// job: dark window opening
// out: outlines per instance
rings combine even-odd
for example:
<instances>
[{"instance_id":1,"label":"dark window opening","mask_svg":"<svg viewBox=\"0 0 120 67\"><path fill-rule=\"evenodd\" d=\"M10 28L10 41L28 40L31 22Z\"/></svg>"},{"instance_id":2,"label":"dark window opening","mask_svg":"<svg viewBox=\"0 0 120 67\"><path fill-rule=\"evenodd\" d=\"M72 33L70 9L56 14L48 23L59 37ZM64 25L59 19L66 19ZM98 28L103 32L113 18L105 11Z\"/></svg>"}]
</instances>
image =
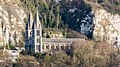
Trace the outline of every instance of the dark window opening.
<instances>
[{"instance_id":1,"label":"dark window opening","mask_svg":"<svg viewBox=\"0 0 120 67\"><path fill-rule=\"evenodd\" d=\"M40 39L38 37L37 39L37 43L40 43Z\"/></svg>"},{"instance_id":2,"label":"dark window opening","mask_svg":"<svg viewBox=\"0 0 120 67\"><path fill-rule=\"evenodd\" d=\"M40 31L38 29L36 33L38 37L39 35L40 37Z\"/></svg>"},{"instance_id":3,"label":"dark window opening","mask_svg":"<svg viewBox=\"0 0 120 67\"><path fill-rule=\"evenodd\" d=\"M46 48L49 49L49 46L47 44Z\"/></svg>"},{"instance_id":4,"label":"dark window opening","mask_svg":"<svg viewBox=\"0 0 120 67\"><path fill-rule=\"evenodd\" d=\"M54 49L54 45L53 46L52 44L51 49Z\"/></svg>"},{"instance_id":5,"label":"dark window opening","mask_svg":"<svg viewBox=\"0 0 120 67\"><path fill-rule=\"evenodd\" d=\"M61 46L61 49L64 50L64 46Z\"/></svg>"}]
</instances>

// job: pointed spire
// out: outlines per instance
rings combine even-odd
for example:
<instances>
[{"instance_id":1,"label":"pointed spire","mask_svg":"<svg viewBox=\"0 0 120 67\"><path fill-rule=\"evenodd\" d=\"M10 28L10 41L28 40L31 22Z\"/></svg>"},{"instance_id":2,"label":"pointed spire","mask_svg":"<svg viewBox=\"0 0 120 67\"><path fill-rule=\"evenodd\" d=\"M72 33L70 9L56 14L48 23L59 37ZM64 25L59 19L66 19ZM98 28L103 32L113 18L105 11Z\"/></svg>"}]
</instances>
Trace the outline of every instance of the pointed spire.
<instances>
[{"instance_id":1,"label":"pointed spire","mask_svg":"<svg viewBox=\"0 0 120 67\"><path fill-rule=\"evenodd\" d=\"M28 24L30 28L32 28L33 20L31 9L30 8L28 19Z\"/></svg>"},{"instance_id":2,"label":"pointed spire","mask_svg":"<svg viewBox=\"0 0 120 67\"><path fill-rule=\"evenodd\" d=\"M38 10L38 6L37 8L36 17L37 26L38 26L40 21L39 20Z\"/></svg>"},{"instance_id":3,"label":"pointed spire","mask_svg":"<svg viewBox=\"0 0 120 67\"><path fill-rule=\"evenodd\" d=\"M38 11L38 7L37 5L36 13L35 17L34 24L36 27L39 27L40 22L39 17Z\"/></svg>"}]
</instances>

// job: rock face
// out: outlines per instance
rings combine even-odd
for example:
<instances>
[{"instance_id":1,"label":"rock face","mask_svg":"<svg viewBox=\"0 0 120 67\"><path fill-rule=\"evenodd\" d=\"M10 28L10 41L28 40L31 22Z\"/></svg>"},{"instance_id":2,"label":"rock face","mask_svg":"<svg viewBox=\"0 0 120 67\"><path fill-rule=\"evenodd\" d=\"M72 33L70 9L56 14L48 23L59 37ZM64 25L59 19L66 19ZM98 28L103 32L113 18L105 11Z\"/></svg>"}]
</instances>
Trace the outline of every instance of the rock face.
<instances>
[{"instance_id":1,"label":"rock face","mask_svg":"<svg viewBox=\"0 0 120 67\"><path fill-rule=\"evenodd\" d=\"M0 41L2 41L4 45L5 44L10 44L8 43L12 44L17 45L21 42L21 43L25 43L23 41L23 33L25 29L24 19L26 16L23 10L20 6L19 3L20 5L20 1L18 0L0 0Z\"/></svg>"},{"instance_id":2,"label":"rock face","mask_svg":"<svg viewBox=\"0 0 120 67\"><path fill-rule=\"evenodd\" d=\"M106 10L102 9L98 9L94 11L95 16L94 21L94 28L93 35L95 39L95 40L99 41L97 40L105 41L111 44L113 44L114 43L116 38L118 38L119 43L120 41L120 15L116 14L114 14L114 15L107 12Z\"/></svg>"},{"instance_id":3,"label":"rock face","mask_svg":"<svg viewBox=\"0 0 120 67\"><path fill-rule=\"evenodd\" d=\"M81 22L85 21L84 22L84 23L81 24L81 31L83 34L87 34L91 36L90 34L92 34L92 36L96 41L100 41L104 42L102 41L112 44L114 44L116 41L117 38L118 44L120 44L119 41L120 43L120 15L116 14L112 14L108 12L104 9L97 3L95 3L89 2L90 6L91 4L92 10L92 11L87 14L85 18L85 20L84 18ZM87 20L89 21L86 21Z\"/></svg>"}]
</instances>

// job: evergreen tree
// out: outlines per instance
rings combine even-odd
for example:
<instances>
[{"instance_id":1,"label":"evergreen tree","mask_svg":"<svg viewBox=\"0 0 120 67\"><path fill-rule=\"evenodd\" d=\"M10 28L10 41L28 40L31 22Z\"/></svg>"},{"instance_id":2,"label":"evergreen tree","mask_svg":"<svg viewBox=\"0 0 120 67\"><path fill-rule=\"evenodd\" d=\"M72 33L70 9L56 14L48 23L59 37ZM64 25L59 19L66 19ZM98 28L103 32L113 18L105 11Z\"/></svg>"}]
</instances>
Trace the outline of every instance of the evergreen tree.
<instances>
[{"instance_id":1,"label":"evergreen tree","mask_svg":"<svg viewBox=\"0 0 120 67\"><path fill-rule=\"evenodd\" d=\"M56 10L56 15L57 13L56 18L56 23L55 28L58 28L60 21L60 13L59 15L60 11L60 7L61 6L57 5Z\"/></svg>"},{"instance_id":2,"label":"evergreen tree","mask_svg":"<svg viewBox=\"0 0 120 67\"><path fill-rule=\"evenodd\" d=\"M58 28L60 21L60 14L58 12L56 19L56 23L55 28Z\"/></svg>"},{"instance_id":3,"label":"evergreen tree","mask_svg":"<svg viewBox=\"0 0 120 67\"><path fill-rule=\"evenodd\" d=\"M46 27L47 22L47 18L46 13L43 13L43 23Z\"/></svg>"}]
</instances>

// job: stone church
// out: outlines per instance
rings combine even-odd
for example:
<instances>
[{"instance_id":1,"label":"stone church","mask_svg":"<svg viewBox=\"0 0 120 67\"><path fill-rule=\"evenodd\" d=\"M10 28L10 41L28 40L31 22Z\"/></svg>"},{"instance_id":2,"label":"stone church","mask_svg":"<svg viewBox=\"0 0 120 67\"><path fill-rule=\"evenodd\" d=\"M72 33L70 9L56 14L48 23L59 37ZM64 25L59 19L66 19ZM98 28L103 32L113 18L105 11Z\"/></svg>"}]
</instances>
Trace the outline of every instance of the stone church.
<instances>
[{"instance_id":1,"label":"stone church","mask_svg":"<svg viewBox=\"0 0 120 67\"><path fill-rule=\"evenodd\" d=\"M38 52L42 52L42 29L40 21L39 20L38 11L37 9L36 14L34 18L34 19L33 21L31 10L29 13L28 19L28 23L26 25L26 40L25 47L26 51L34 53L35 51L35 53Z\"/></svg>"},{"instance_id":2,"label":"stone church","mask_svg":"<svg viewBox=\"0 0 120 67\"><path fill-rule=\"evenodd\" d=\"M26 36L25 49L28 53L32 53L41 52L42 53L43 52L47 52L51 50L68 50L72 48L72 45L71 44L75 41L83 40L84 39L74 38L42 38L42 26L40 21L39 20L38 10L36 10L36 14L33 20L32 13L30 10L28 17L28 23L26 25Z\"/></svg>"}]
</instances>

